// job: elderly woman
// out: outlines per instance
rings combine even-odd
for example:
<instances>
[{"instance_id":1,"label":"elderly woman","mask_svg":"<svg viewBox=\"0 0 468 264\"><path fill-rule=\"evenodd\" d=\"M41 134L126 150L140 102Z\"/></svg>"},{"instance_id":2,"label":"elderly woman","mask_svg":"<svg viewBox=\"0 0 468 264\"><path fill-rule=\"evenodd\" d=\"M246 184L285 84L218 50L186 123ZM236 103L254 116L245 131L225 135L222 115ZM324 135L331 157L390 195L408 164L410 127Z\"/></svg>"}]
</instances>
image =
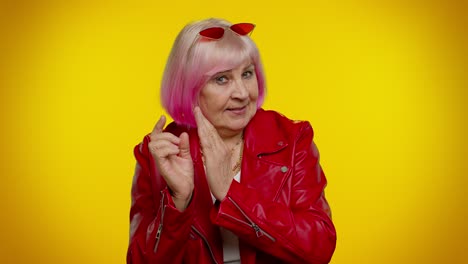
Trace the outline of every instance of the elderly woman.
<instances>
[{"instance_id":1,"label":"elderly woman","mask_svg":"<svg viewBox=\"0 0 468 264\"><path fill-rule=\"evenodd\" d=\"M209 19L187 25L177 37L165 69L161 91L162 104L175 121L165 128L166 118L162 115L153 130L133 151L137 161L132 189L131 222L127 263L309 263L320 264L329 262L335 249L336 237L329 206L324 195L326 179L319 163L318 151L313 141L313 130L308 122L291 121L279 113L261 109L265 93L264 73L257 48L249 36L255 25L247 23L231 24L224 20Z\"/></svg>"}]
</instances>

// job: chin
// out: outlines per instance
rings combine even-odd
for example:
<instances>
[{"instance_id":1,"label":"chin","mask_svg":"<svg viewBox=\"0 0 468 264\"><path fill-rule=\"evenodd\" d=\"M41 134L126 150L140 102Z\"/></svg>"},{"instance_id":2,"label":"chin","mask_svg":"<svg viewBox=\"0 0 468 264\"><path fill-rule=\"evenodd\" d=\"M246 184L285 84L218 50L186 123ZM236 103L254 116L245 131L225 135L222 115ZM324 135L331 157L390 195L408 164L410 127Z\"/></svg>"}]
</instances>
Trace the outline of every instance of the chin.
<instances>
[{"instance_id":1,"label":"chin","mask_svg":"<svg viewBox=\"0 0 468 264\"><path fill-rule=\"evenodd\" d=\"M242 130L247 126L251 119L251 117L247 118L246 118L241 121L237 122L235 124L236 130Z\"/></svg>"}]
</instances>

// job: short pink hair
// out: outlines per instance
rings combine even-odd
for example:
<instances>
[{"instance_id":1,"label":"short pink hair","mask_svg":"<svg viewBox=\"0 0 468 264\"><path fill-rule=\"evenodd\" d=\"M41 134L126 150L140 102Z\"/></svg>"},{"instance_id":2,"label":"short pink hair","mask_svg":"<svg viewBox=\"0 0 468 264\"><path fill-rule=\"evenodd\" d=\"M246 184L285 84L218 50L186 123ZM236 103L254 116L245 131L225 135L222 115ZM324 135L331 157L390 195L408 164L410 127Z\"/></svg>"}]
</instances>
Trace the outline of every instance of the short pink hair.
<instances>
[{"instance_id":1,"label":"short pink hair","mask_svg":"<svg viewBox=\"0 0 468 264\"><path fill-rule=\"evenodd\" d=\"M234 68L249 59L254 64L258 85L259 96L257 102L257 108L260 108L263 103L265 95L265 82L264 73L257 47L249 36L240 36L229 29L230 23L224 20L213 18L192 23L185 26L176 38L167 62L161 85L161 102L163 106L176 123L196 127L196 124L193 112L194 107L198 105L198 97L201 89L213 74L222 71ZM218 40L213 40L205 39L198 33L203 30L212 27L221 27L225 28L224 36Z\"/></svg>"}]
</instances>

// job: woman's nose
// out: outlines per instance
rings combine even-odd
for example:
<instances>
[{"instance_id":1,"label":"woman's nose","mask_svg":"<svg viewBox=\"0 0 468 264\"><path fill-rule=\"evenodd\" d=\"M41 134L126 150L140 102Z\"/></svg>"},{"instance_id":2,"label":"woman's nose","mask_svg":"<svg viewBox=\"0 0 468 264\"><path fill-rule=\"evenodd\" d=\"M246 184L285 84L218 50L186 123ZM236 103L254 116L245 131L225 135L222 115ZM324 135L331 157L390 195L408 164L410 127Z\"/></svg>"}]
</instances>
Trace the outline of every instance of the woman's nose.
<instances>
[{"instance_id":1,"label":"woman's nose","mask_svg":"<svg viewBox=\"0 0 468 264\"><path fill-rule=\"evenodd\" d=\"M248 91L246 83L245 84L243 80L237 80L235 83L235 85L233 93L233 97L240 99L246 99L248 96Z\"/></svg>"}]
</instances>

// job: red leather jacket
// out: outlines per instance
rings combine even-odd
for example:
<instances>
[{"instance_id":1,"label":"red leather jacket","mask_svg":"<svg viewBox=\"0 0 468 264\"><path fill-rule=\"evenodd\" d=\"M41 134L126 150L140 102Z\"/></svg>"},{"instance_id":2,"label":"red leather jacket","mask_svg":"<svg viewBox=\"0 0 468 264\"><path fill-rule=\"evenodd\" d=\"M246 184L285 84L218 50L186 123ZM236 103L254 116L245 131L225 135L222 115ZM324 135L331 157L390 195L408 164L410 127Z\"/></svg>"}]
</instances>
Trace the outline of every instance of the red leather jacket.
<instances>
[{"instance_id":1,"label":"red leather jacket","mask_svg":"<svg viewBox=\"0 0 468 264\"><path fill-rule=\"evenodd\" d=\"M165 130L178 135L183 131L189 132L191 153L195 172L194 177L195 185L191 202L183 213L177 210L174 205L164 180L159 174L148 148L149 136L145 137L143 142L135 147L134 152L137 162L132 189L130 240L127 256L127 263L139 264L144 263L223 263L223 250L219 227L229 229L239 237L239 248L242 263L306 263L321 264L329 262L334 251L336 242L335 228L331 220L330 209L323 192L326 180L320 165L318 151L312 140L313 130L308 122L294 122L275 112L259 109L244 131L245 140L241 170L241 183L233 181L224 200L213 203L201 157L196 129L187 129L174 123L170 124Z\"/></svg>"}]
</instances>

